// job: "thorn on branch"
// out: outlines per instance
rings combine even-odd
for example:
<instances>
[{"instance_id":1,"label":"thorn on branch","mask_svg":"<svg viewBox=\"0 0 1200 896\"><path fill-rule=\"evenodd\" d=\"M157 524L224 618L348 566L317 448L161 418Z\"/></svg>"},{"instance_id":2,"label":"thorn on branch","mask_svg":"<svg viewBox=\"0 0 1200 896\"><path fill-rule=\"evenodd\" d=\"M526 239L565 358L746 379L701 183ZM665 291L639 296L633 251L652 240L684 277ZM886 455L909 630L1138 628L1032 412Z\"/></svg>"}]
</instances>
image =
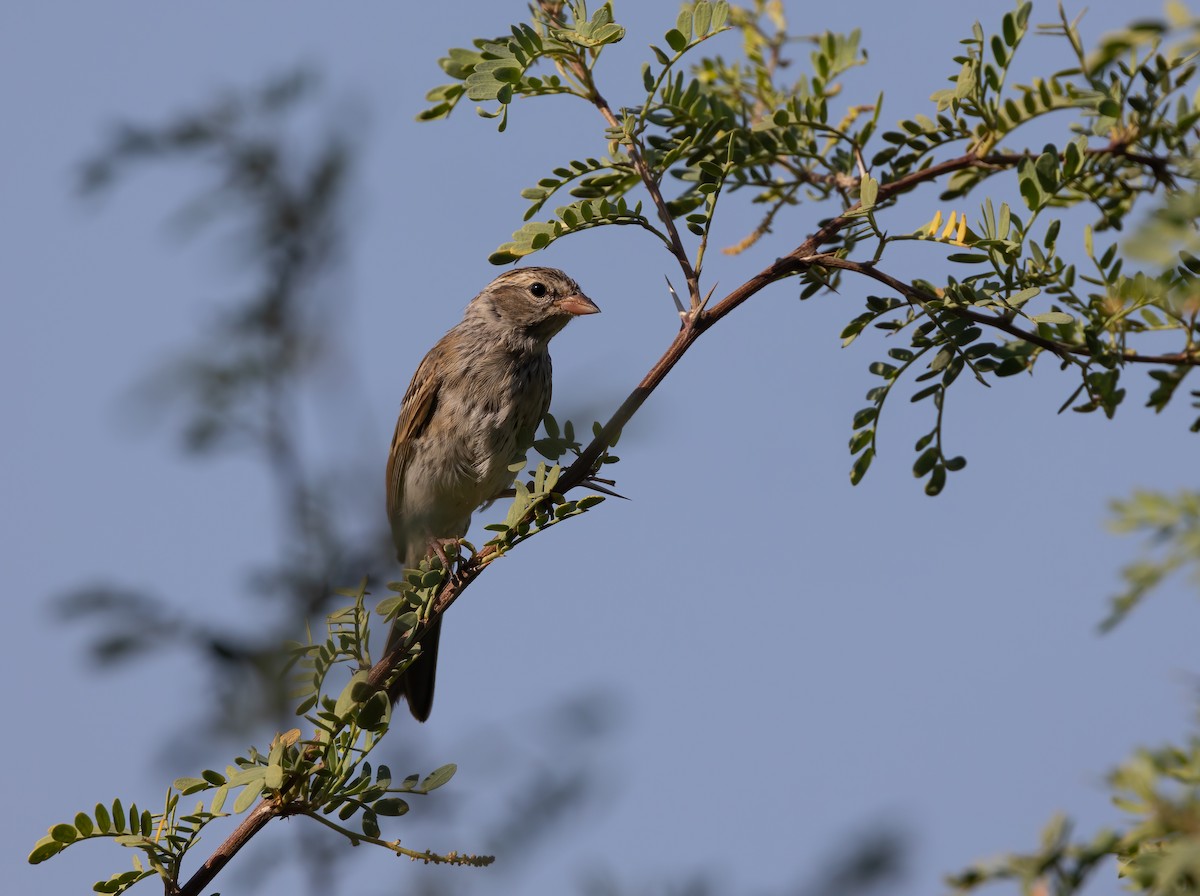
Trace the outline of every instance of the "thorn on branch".
<instances>
[{"instance_id":1,"label":"thorn on branch","mask_svg":"<svg viewBox=\"0 0 1200 896\"><path fill-rule=\"evenodd\" d=\"M595 477L587 477L581 482L581 486L604 494L624 500L630 500L625 496L618 493L608 486L615 485L615 480L603 479Z\"/></svg>"},{"instance_id":2,"label":"thorn on branch","mask_svg":"<svg viewBox=\"0 0 1200 896\"><path fill-rule=\"evenodd\" d=\"M676 307L678 313L682 321L686 322L688 314L669 278L664 275L671 297Z\"/></svg>"}]
</instances>

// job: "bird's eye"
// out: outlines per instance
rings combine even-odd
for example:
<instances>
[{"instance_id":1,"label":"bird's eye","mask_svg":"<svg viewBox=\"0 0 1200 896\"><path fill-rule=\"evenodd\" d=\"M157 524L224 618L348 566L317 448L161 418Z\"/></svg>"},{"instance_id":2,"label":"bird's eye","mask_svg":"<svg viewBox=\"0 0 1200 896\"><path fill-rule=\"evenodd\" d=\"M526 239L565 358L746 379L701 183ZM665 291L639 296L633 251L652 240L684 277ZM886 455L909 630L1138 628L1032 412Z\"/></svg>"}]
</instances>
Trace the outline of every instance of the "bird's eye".
<instances>
[{"instance_id":1,"label":"bird's eye","mask_svg":"<svg viewBox=\"0 0 1200 896\"><path fill-rule=\"evenodd\" d=\"M542 282L535 282L529 286L529 290L534 297L541 298L547 294L547 288Z\"/></svg>"}]
</instances>

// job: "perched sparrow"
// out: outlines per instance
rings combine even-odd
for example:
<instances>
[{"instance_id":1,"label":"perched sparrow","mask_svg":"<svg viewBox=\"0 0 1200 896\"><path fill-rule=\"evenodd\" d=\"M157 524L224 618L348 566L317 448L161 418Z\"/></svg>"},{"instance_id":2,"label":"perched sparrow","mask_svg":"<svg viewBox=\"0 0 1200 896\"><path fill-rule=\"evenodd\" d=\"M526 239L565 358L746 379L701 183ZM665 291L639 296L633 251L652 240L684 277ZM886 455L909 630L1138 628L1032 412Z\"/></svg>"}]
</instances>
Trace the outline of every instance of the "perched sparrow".
<instances>
[{"instance_id":1,"label":"perched sparrow","mask_svg":"<svg viewBox=\"0 0 1200 896\"><path fill-rule=\"evenodd\" d=\"M599 312L598 308L565 273L548 267L517 268L499 276L468 304L462 321L448 332L422 360L403 399L387 465L387 510L399 561L407 568L416 568L425 557L466 534L473 510L497 497L515 478L509 467L524 456L550 403L552 372L548 343L574 316ZM441 619L437 619L421 643L422 653L389 689L393 703L404 695L413 716L423 722L431 711ZM386 650L390 651L406 634L393 625Z\"/></svg>"}]
</instances>

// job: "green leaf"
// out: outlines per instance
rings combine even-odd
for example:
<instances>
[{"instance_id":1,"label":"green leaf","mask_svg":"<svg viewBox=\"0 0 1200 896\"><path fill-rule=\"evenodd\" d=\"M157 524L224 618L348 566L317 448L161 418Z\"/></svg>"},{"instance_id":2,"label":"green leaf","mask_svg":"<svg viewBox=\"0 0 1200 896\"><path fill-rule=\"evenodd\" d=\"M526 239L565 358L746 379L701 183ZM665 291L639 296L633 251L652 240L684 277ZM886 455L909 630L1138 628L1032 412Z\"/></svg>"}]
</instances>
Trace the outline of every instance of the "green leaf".
<instances>
[{"instance_id":1,"label":"green leaf","mask_svg":"<svg viewBox=\"0 0 1200 896\"><path fill-rule=\"evenodd\" d=\"M450 48L447 56L439 60L439 65L448 75L458 80L463 80L469 75L476 65L483 61L483 56L478 50L462 48Z\"/></svg>"},{"instance_id":2,"label":"green leaf","mask_svg":"<svg viewBox=\"0 0 1200 896\"><path fill-rule=\"evenodd\" d=\"M493 77L491 72L474 72L467 80L467 98L474 101L483 101L496 100L503 85L500 81Z\"/></svg>"},{"instance_id":3,"label":"green leaf","mask_svg":"<svg viewBox=\"0 0 1200 896\"><path fill-rule=\"evenodd\" d=\"M871 423L876 419L878 412L878 408L873 406L860 409L854 416L852 422L852 428L856 430Z\"/></svg>"},{"instance_id":4,"label":"green leaf","mask_svg":"<svg viewBox=\"0 0 1200 896\"><path fill-rule=\"evenodd\" d=\"M728 19L729 7L727 0L718 0L713 6L711 21L711 27L714 31L723 27Z\"/></svg>"},{"instance_id":5,"label":"green leaf","mask_svg":"<svg viewBox=\"0 0 1200 896\"><path fill-rule=\"evenodd\" d=\"M376 811L369 809L365 809L361 819L361 824L364 835L374 838L379 838L381 834Z\"/></svg>"},{"instance_id":6,"label":"green leaf","mask_svg":"<svg viewBox=\"0 0 1200 896\"><path fill-rule=\"evenodd\" d=\"M860 201L863 210L871 209L875 206L879 185L878 181L868 175L863 178L860 187Z\"/></svg>"},{"instance_id":7,"label":"green leaf","mask_svg":"<svg viewBox=\"0 0 1200 896\"><path fill-rule=\"evenodd\" d=\"M686 42L692 36L693 22L692 10L685 3L678 14L676 25L676 30L682 35Z\"/></svg>"},{"instance_id":8,"label":"green leaf","mask_svg":"<svg viewBox=\"0 0 1200 896\"><path fill-rule=\"evenodd\" d=\"M457 770L456 764L450 763L440 767L428 775L421 783L420 787L416 789L416 792L423 793L427 793L444 785L453 777Z\"/></svg>"},{"instance_id":9,"label":"green leaf","mask_svg":"<svg viewBox=\"0 0 1200 896\"><path fill-rule=\"evenodd\" d=\"M360 670L354 674L337 699L333 713L340 719L345 719L361 700L361 689L366 683L369 673L365 670Z\"/></svg>"},{"instance_id":10,"label":"green leaf","mask_svg":"<svg viewBox=\"0 0 1200 896\"><path fill-rule=\"evenodd\" d=\"M28 864L38 864L56 855L64 849L66 844L64 844L47 835L38 841L27 858Z\"/></svg>"},{"instance_id":11,"label":"green leaf","mask_svg":"<svg viewBox=\"0 0 1200 896\"><path fill-rule=\"evenodd\" d=\"M869 372L885 379L891 379L895 377L898 371L896 366L881 361L871 362L868 368Z\"/></svg>"},{"instance_id":12,"label":"green leaf","mask_svg":"<svg viewBox=\"0 0 1200 896\"><path fill-rule=\"evenodd\" d=\"M1034 167L1040 185L1045 192L1049 193L1054 191L1058 185L1058 163L1057 154L1049 152L1043 152L1036 161Z\"/></svg>"},{"instance_id":13,"label":"green leaf","mask_svg":"<svg viewBox=\"0 0 1200 896\"><path fill-rule=\"evenodd\" d=\"M1003 38L1005 43L1010 47L1015 47L1018 37L1015 17L1012 12L1008 12L1003 16L1002 23Z\"/></svg>"},{"instance_id":14,"label":"green leaf","mask_svg":"<svg viewBox=\"0 0 1200 896\"><path fill-rule=\"evenodd\" d=\"M232 810L234 814L240 814L250 808L258 798L261 792L265 775L266 769L260 769L256 780L247 784L236 799Z\"/></svg>"},{"instance_id":15,"label":"green leaf","mask_svg":"<svg viewBox=\"0 0 1200 896\"><path fill-rule=\"evenodd\" d=\"M930 496L936 496L943 490L946 478L946 468L942 466L938 466L933 469L931 476L924 489L926 494Z\"/></svg>"},{"instance_id":16,"label":"green leaf","mask_svg":"<svg viewBox=\"0 0 1200 896\"><path fill-rule=\"evenodd\" d=\"M939 450L935 447L930 447L919 455L913 466L913 472L915 477L920 478L928 474L934 467L937 462L939 454Z\"/></svg>"},{"instance_id":17,"label":"green leaf","mask_svg":"<svg viewBox=\"0 0 1200 896\"><path fill-rule=\"evenodd\" d=\"M1073 323L1074 319L1071 315L1060 311L1053 311L1033 316L1029 319L1037 323L1041 323L1057 325Z\"/></svg>"},{"instance_id":18,"label":"green leaf","mask_svg":"<svg viewBox=\"0 0 1200 896\"><path fill-rule=\"evenodd\" d=\"M711 27L712 11L712 6L709 0L697 0L693 10L693 25L694 32L697 36L702 37L708 34Z\"/></svg>"},{"instance_id":19,"label":"green leaf","mask_svg":"<svg viewBox=\"0 0 1200 896\"><path fill-rule=\"evenodd\" d=\"M49 833L50 837L56 841L65 845L73 842L78 838L79 834L72 825L64 823L59 823L50 828Z\"/></svg>"},{"instance_id":20,"label":"green leaf","mask_svg":"<svg viewBox=\"0 0 1200 896\"><path fill-rule=\"evenodd\" d=\"M935 372L944 369L950 362L954 355L953 351L947 347L942 347L932 361L930 362L929 369Z\"/></svg>"},{"instance_id":21,"label":"green leaf","mask_svg":"<svg viewBox=\"0 0 1200 896\"><path fill-rule=\"evenodd\" d=\"M976 84L974 65L970 60L964 63L956 80L955 84L954 95L955 99L961 100L967 97L974 91Z\"/></svg>"},{"instance_id":22,"label":"green leaf","mask_svg":"<svg viewBox=\"0 0 1200 896\"><path fill-rule=\"evenodd\" d=\"M850 480L853 485L859 484L869 468L874 456L874 450L869 448L857 458L852 466L850 473Z\"/></svg>"},{"instance_id":23,"label":"green leaf","mask_svg":"<svg viewBox=\"0 0 1200 896\"><path fill-rule=\"evenodd\" d=\"M409 806L407 802L402 799L396 798L385 798L376 801L372 806L373 811L380 815L395 817L406 814L409 810Z\"/></svg>"},{"instance_id":24,"label":"green leaf","mask_svg":"<svg viewBox=\"0 0 1200 896\"><path fill-rule=\"evenodd\" d=\"M74 825L76 829L81 837L90 837L94 830L94 826L91 817L83 812L78 812L74 820Z\"/></svg>"},{"instance_id":25,"label":"green leaf","mask_svg":"<svg viewBox=\"0 0 1200 896\"><path fill-rule=\"evenodd\" d=\"M108 833L111 829L111 818L107 808L103 804L97 803L93 813L96 821L97 826L101 833Z\"/></svg>"},{"instance_id":26,"label":"green leaf","mask_svg":"<svg viewBox=\"0 0 1200 896\"><path fill-rule=\"evenodd\" d=\"M376 732L386 728L390 721L391 703L386 692L378 691L368 699L359 712L357 722L364 731Z\"/></svg>"},{"instance_id":27,"label":"green leaf","mask_svg":"<svg viewBox=\"0 0 1200 896\"><path fill-rule=\"evenodd\" d=\"M1036 287L1031 287L1020 291L1010 296L1006 299L1006 303L1013 307L1018 307L1040 294L1041 290Z\"/></svg>"},{"instance_id":28,"label":"green leaf","mask_svg":"<svg viewBox=\"0 0 1200 896\"><path fill-rule=\"evenodd\" d=\"M679 30L673 29L666 33L665 39L671 49L678 53L684 50L688 42L688 38L683 35Z\"/></svg>"},{"instance_id":29,"label":"green leaf","mask_svg":"<svg viewBox=\"0 0 1200 896\"><path fill-rule=\"evenodd\" d=\"M181 777L174 780L172 786L183 795L189 795L204 790L209 789L210 783L201 778L189 777Z\"/></svg>"},{"instance_id":30,"label":"green leaf","mask_svg":"<svg viewBox=\"0 0 1200 896\"><path fill-rule=\"evenodd\" d=\"M1031 210L1035 210L1039 208L1042 202L1042 194L1035 178L1031 176L1021 178L1019 184L1019 191L1027 207Z\"/></svg>"},{"instance_id":31,"label":"green leaf","mask_svg":"<svg viewBox=\"0 0 1200 896\"><path fill-rule=\"evenodd\" d=\"M991 48L996 61L997 65L1004 66L1008 57L1004 44L998 35L993 35L991 42Z\"/></svg>"},{"instance_id":32,"label":"green leaf","mask_svg":"<svg viewBox=\"0 0 1200 896\"><path fill-rule=\"evenodd\" d=\"M614 23L608 23L591 29L588 33L577 31L572 38L572 42L579 46L592 48L621 41L625 35L625 29L621 26Z\"/></svg>"},{"instance_id":33,"label":"green leaf","mask_svg":"<svg viewBox=\"0 0 1200 896\"><path fill-rule=\"evenodd\" d=\"M1064 151L1064 157L1062 166L1064 174L1068 176L1074 175L1079 169L1082 162L1082 156L1079 147L1075 141L1067 142Z\"/></svg>"}]
</instances>

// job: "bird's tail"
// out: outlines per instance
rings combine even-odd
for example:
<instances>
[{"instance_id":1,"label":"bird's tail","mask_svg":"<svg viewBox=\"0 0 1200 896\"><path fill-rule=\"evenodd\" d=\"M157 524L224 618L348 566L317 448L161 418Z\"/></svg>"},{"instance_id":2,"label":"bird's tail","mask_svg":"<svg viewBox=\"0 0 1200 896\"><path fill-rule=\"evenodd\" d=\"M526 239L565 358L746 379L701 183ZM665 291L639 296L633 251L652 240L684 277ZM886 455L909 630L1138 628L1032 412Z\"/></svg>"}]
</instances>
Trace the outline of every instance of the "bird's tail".
<instances>
[{"instance_id":1,"label":"bird's tail","mask_svg":"<svg viewBox=\"0 0 1200 896\"><path fill-rule=\"evenodd\" d=\"M442 621L440 617L435 619L427 632L420 640L421 653L389 688L388 693L393 705L401 699L405 699L414 718L421 722L426 721L431 711L434 692L438 647ZM409 631L393 621L384 654L389 653L403 641ZM424 556L406 558L407 568L417 568Z\"/></svg>"},{"instance_id":2,"label":"bird's tail","mask_svg":"<svg viewBox=\"0 0 1200 896\"><path fill-rule=\"evenodd\" d=\"M389 688L389 696L393 704L404 698L413 717L422 722L426 721L431 711L434 692L438 646L442 621L439 616L420 642L422 653ZM389 652L402 640L406 633L394 624L389 637L387 651Z\"/></svg>"}]
</instances>

